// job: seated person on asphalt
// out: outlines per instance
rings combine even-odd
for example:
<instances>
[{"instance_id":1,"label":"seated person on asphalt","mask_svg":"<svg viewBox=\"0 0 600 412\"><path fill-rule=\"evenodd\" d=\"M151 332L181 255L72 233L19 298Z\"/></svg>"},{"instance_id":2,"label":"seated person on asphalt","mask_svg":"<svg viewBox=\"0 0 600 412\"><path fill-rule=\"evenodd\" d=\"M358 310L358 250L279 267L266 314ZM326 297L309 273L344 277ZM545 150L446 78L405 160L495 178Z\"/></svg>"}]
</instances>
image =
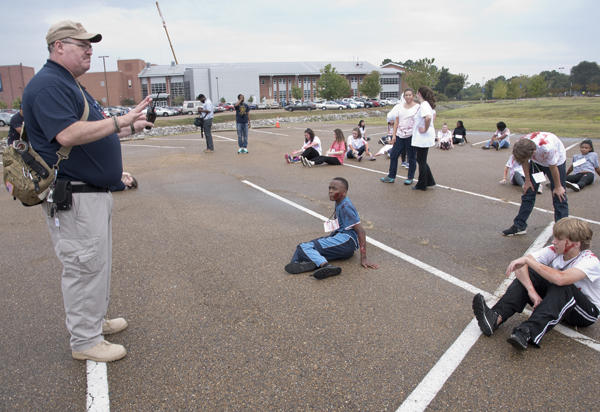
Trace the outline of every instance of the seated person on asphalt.
<instances>
[{"instance_id":1,"label":"seated person on asphalt","mask_svg":"<svg viewBox=\"0 0 600 412\"><path fill-rule=\"evenodd\" d=\"M315 270L312 275L317 279L323 279L341 274L342 268L331 265L328 261L337 259L342 260L351 258L356 250L360 248L362 266L376 269L380 266L370 262L366 256L366 234L361 224L358 213L351 201L346 196L348 188L348 182L345 178L336 177L329 183L329 199L336 202L334 219L330 219L326 224L326 231L333 230L329 236L316 239L298 245L290 263L285 266L286 273L295 274Z\"/></svg>"},{"instance_id":2,"label":"seated person on asphalt","mask_svg":"<svg viewBox=\"0 0 600 412\"><path fill-rule=\"evenodd\" d=\"M566 217L555 223L553 230L554 237L552 245L511 262L506 272L507 276L514 271L516 278L498 302L490 309L486 304L483 296L479 293L474 297L472 307L483 335L491 336L501 323L505 322L516 312L521 313L527 304L533 306L533 311L529 319L515 328L507 341L517 348L526 349L529 342L539 348L542 337L561 321L573 326L585 327L590 326L598 320L600 303L600 261L589 249L593 234L588 222L572 217Z\"/></svg>"}]
</instances>

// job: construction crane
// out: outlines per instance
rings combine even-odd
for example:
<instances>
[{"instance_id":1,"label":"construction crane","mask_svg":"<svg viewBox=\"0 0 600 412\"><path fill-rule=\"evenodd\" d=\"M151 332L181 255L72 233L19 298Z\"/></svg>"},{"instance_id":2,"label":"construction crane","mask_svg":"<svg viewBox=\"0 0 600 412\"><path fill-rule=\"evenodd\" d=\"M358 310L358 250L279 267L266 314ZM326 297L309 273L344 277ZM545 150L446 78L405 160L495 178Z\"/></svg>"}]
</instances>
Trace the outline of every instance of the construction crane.
<instances>
[{"instance_id":1,"label":"construction crane","mask_svg":"<svg viewBox=\"0 0 600 412\"><path fill-rule=\"evenodd\" d=\"M156 5L161 19L171 48L175 61L176 64L178 64L178 62L172 45L168 32L165 21L162 15L158 2L156 2Z\"/></svg>"}]
</instances>

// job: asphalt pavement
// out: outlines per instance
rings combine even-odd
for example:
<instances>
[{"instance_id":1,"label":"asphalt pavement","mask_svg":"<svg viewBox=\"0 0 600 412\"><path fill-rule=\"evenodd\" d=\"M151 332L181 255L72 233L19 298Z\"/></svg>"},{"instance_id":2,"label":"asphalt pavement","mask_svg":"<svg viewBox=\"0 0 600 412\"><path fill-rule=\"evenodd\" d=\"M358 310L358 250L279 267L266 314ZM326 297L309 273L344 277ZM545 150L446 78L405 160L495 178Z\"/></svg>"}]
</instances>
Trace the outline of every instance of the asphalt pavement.
<instances>
[{"instance_id":1,"label":"asphalt pavement","mask_svg":"<svg viewBox=\"0 0 600 412\"><path fill-rule=\"evenodd\" d=\"M340 127L348 137L354 124L319 123L250 130L248 154L238 154L236 132L214 132L215 153L204 154L205 142L198 134L163 137L122 143L124 169L136 177L140 186L136 190L114 193L113 232L113 270L109 317L125 316L130 327L106 339L126 346L128 356L107 366L110 411L377 411L418 410L424 380L434 377L426 410L462 411L531 410L600 410L597 393L600 331L597 326L576 330L599 348L589 347L554 329L543 339L541 348L517 352L505 339L527 315L515 315L490 338L476 335L470 348L460 341L473 318L471 304L474 289L493 294L504 280L509 261L523 255L553 220L550 189L539 196L525 236L506 238L500 233L511 226L520 202L520 187L499 184L510 150L481 150L481 145L456 146L452 151L429 150L429 164L438 185L422 193L402 184L407 171L401 167L395 184L383 184L379 179L387 174L389 160L347 160L345 165L309 167L286 163L283 154L302 147L304 129L311 126L326 148L333 142L333 129ZM0 323L0 411L85 411L87 396L86 363L71 358L60 287L61 266L55 255L41 207L26 208L5 194L0 195L1 260ZM339 263L343 270L341 276L319 281L306 274L288 275L284 270L298 244L324 235L322 221L298 206L328 218L335 210L327 195L329 180L340 175L350 182L348 195L358 210L370 241L367 247L368 258L381 266L377 270L361 268L358 255ZM596 207L600 185L592 185L577 193L567 190L571 215L588 219L599 234L600 210ZM457 345L466 351L444 378L434 367ZM377 139L385 134L385 127L368 127L374 151L378 150ZM492 133L472 132L467 136L471 144L482 141ZM568 152L569 160L579 151L577 144ZM581 139L563 138L566 147ZM591 250L600 253L597 240Z\"/></svg>"}]
</instances>

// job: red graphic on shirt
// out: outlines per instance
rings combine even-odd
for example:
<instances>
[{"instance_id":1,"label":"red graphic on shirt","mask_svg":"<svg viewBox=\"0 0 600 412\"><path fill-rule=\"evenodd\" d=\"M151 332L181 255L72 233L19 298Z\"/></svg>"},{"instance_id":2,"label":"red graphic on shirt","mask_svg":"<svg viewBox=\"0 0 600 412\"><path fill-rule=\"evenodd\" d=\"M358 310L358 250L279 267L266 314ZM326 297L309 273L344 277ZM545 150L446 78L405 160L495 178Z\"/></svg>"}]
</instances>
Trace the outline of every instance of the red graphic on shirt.
<instances>
[{"instance_id":1,"label":"red graphic on shirt","mask_svg":"<svg viewBox=\"0 0 600 412\"><path fill-rule=\"evenodd\" d=\"M536 133L533 133L529 136L528 137L529 139L533 139L539 135L539 132L534 132Z\"/></svg>"},{"instance_id":2,"label":"red graphic on shirt","mask_svg":"<svg viewBox=\"0 0 600 412\"><path fill-rule=\"evenodd\" d=\"M547 144L549 143L548 140L544 139L546 138L541 138L539 142L539 146L540 145L542 146Z\"/></svg>"},{"instance_id":3,"label":"red graphic on shirt","mask_svg":"<svg viewBox=\"0 0 600 412\"><path fill-rule=\"evenodd\" d=\"M553 245L548 247L550 248L549 249L554 252L555 252L555 249Z\"/></svg>"}]
</instances>

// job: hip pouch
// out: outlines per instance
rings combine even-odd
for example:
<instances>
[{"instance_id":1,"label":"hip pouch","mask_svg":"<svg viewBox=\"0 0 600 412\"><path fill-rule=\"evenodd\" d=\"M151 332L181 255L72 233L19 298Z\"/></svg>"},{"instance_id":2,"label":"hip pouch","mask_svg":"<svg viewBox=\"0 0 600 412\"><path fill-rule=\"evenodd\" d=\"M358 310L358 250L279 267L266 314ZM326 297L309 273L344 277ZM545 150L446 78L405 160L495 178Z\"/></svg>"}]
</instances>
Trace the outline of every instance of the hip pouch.
<instances>
[{"instance_id":1,"label":"hip pouch","mask_svg":"<svg viewBox=\"0 0 600 412\"><path fill-rule=\"evenodd\" d=\"M56 179L56 185L53 191L52 200L56 205L59 211L64 210L70 210L72 205L72 186L70 181L65 179Z\"/></svg>"}]
</instances>

